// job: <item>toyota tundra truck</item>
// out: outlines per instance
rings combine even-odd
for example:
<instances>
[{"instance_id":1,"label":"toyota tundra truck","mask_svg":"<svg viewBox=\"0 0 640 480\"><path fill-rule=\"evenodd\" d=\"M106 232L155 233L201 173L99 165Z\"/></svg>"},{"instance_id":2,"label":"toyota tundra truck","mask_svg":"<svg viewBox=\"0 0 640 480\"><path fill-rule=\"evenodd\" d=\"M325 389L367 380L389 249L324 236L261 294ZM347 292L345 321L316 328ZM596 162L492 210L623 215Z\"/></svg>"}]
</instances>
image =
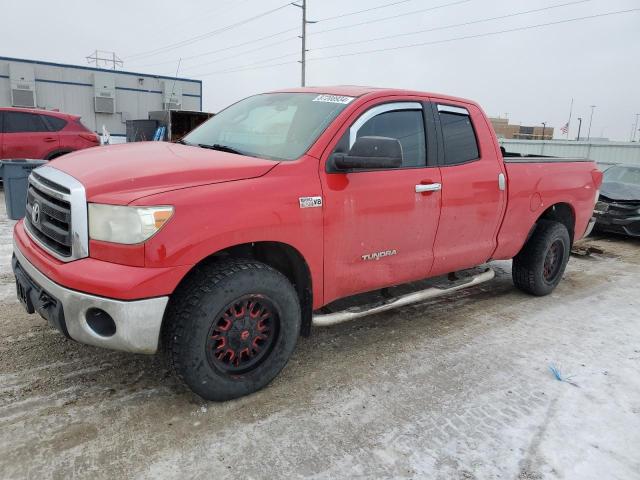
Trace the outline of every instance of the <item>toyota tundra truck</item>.
<instances>
[{"instance_id":1,"label":"toyota tundra truck","mask_svg":"<svg viewBox=\"0 0 640 480\"><path fill-rule=\"evenodd\" d=\"M535 296L550 294L563 276L573 242L588 233L602 175L591 160L504 155L488 119L476 102L443 95L400 90L351 87L293 89L251 96L226 108L176 143L153 142L111 146L68 154L34 170L29 179L26 217L15 225L13 265L19 298L29 313L37 312L68 338L85 344L137 353L165 353L173 370L194 392L208 400L224 400L246 395L267 385L286 365L300 336L309 334L312 326L331 325L473 286L493 278L490 260L513 259L512 275L515 287Z\"/></svg>"}]
</instances>

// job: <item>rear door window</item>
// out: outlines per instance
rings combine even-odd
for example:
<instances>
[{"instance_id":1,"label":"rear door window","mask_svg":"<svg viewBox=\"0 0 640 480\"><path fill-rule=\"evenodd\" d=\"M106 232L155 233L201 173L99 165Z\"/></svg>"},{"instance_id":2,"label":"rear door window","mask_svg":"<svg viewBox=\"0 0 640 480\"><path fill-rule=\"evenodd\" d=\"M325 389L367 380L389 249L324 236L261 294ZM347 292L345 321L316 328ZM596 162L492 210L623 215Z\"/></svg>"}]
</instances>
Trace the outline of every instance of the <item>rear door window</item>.
<instances>
[{"instance_id":1,"label":"rear door window","mask_svg":"<svg viewBox=\"0 0 640 480\"><path fill-rule=\"evenodd\" d=\"M4 127L4 133L11 133L34 132L45 132L49 131L48 127L45 124L40 115L24 112L5 112Z\"/></svg>"},{"instance_id":2,"label":"rear door window","mask_svg":"<svg viewBox=\"0 0 640 480\"><path fill-rule=\"evenodd\" d=\"M444 147L444 161L445 165L454 165L464 163L475 160L479 158L479 150L476 136L469 113L465 108L455 106L443 105L438 105L438 113L442 131Z\"/></svg>"},{"instance_id":3,"label":"rear door window","mask_svg":"<svg viewBox=\"0 0 640 480\"><path fill-rule=\"evenodd\" d=\"M41 117L51 132L52 131L56 132L63 129L67 125L67 121L61 118L46 115L42 115Z\"/></svg>"}]
</instances>

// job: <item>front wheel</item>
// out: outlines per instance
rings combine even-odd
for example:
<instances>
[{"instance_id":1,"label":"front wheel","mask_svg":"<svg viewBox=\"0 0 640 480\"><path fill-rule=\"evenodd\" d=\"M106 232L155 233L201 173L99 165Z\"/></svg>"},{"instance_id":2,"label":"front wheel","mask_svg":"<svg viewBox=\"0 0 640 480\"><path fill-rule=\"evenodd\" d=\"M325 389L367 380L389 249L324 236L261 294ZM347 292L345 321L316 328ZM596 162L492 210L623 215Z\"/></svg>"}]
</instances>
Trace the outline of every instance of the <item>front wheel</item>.
<instances>
[{"instance_id":1,"label":"front wheel","mask_svg":"<svg viewBox=\"0 0 640 480\"><path fill-rule=\"evenodd\" d=\"M264 387L284 368L296 345L300 330L300 308L297 295L292 285L284 275L264 264L253 260L231 259L198 267L172 299L165 329L165 348L174 371L195 393L208 400L223 401L252 393Z\"/></svg>"},{"instance_id":2,"label":"front wheel","mask_svg":"<svg viewBox=\"0 0 640 480\"><path fill-rule=\"evenodd\" d=\"M513 258L512 277L515 285L521 290L532 295L543 296L552 292L561 280L570 255L571 244L569 234L566 227L560 223L548 220L540 220L532 236L520 252Z\"/></svg>"}]
</instances>

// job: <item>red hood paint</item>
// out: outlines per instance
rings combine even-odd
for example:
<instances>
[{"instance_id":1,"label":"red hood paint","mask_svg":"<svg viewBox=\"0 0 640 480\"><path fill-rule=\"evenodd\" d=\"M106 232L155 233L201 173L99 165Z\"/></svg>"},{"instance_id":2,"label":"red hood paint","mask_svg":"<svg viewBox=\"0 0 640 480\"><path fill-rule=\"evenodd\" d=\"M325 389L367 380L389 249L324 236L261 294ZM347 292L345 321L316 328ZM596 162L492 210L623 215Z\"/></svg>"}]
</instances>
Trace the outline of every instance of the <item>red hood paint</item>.
<instances>
[{"instance_id":1,"label":"red hood paint","mask_svg":"<svg viewBox=\"0 0 640 480\"><path fill-rule=\"evenodd\" d=\"M65 155L50 162L50 166L69 174L81 182L85 187L88 201L115 204L125 204L142 197L172 190L202 185L246 179L262 176L276 166L278 162L183 145L160 142L141 142L134 144L116 145L89 149Z\"/></svg>"}]
</instances>

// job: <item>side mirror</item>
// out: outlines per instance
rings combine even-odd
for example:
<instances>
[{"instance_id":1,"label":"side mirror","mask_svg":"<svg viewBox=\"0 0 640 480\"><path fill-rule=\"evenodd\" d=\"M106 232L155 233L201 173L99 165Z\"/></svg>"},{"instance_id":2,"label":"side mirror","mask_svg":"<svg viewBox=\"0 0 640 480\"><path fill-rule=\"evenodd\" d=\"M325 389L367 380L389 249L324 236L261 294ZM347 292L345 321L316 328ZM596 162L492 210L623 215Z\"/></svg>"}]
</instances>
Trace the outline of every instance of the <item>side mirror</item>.
<instances>
[{"instance_id":1,"label":"side mirror","mask_svg":"<svg viewBox=\"0 0 640 480\"><path fill-rule=\"evenodd\" d=\"M399 140L387 137L365 136L357 139L348 154L338 153L331 155L332 170L340 171L380 169L399 168L402 164L402 147Z\"/></svg>"}]
</instances>

